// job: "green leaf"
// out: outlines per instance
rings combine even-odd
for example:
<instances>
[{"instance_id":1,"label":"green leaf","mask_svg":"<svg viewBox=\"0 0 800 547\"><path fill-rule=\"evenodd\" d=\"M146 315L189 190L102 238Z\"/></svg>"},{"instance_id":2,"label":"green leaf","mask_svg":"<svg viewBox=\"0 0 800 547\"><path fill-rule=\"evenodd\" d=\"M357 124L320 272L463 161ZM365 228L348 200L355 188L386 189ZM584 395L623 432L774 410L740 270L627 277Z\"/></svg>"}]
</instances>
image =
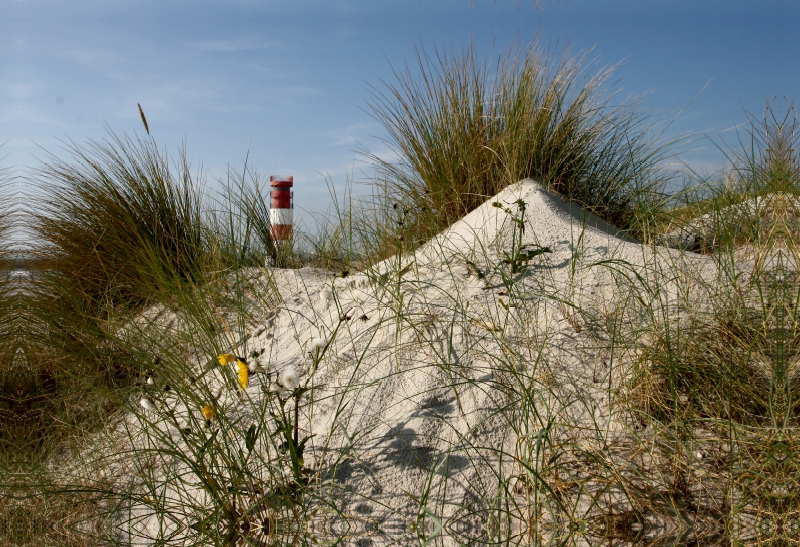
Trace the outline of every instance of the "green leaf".
<instances>
[{"instance_id":1,"label":"green leaf","mask_svg":"<svg viewBox=\"0 0 800 547\"><path fill-rule=\"evenodd\" d=\"M255 445L257 438L258 434L258 430L255 424L252 424L248 429L245 435L245 444L247 448L248 452L252 451Z\"/></svg>"},{"instance_id":2,"label":"green leaf","mask_svg":"<svg viewBox=\"0 0 800 547\"><path fill-rule=\"evenodd\" d=\"M215 437L216 433L212 435L212 436L205 441L199 450L198 453L199 458L202 459L204 455L211 447Z\"/></svg>"},{"instance_id":3,"label":"green leaf","mask_svg":"<svg viewBox=\"0 0 800 547\"><path fill-rule=\"evenodd\" d=\"M477 265L477 264L471 261L466 261L466 263L472 270L479 279L485 279L485 275L480 269Z\"/></svg>"},{"instance_id":4,"label":"green leaf","mask_svg":"<svg viewBox=\"0 0 800 547\"><path fill-rule=\"evenodd\" d=\"M426 546L430 544L437 537L441 534L443 526L441 520L435 516L433 512L426 506L423 510L425 514L426 514L430 517L434 524L434 529L430 536L427 537L423 545Z\"/></svg>"},{"instance_id":5,"label":"green leaf","mask_svg":"<svg viewBox=\"0 0 800 547\"><path fill-rule=\"evenodd\" d=\"M305 449L307 443L311 438L315 436L316 435L310 435L298 443L298 446L296 452L298 456L298 458L302 460L303 458L304 449Z\"/></svg>"},{"instance_id":6,"label":"green leaf","mask_svg":"<svg viewBox=\"0 0 800 547\"><path fill-rule=\"evenodd\" d=\"M293 396L298 397L300 397L311 390L311 388L307 387L299 387L293 392Z\"/></svg>"}]
</instances>

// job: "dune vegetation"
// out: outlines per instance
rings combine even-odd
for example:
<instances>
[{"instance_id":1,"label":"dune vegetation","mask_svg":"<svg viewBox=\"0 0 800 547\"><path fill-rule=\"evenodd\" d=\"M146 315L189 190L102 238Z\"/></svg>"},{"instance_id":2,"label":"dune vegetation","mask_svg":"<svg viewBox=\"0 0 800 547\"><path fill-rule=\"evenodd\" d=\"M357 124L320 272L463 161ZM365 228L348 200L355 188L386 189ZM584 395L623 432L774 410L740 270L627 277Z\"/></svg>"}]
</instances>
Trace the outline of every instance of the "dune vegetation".
<instances>
[{"instance_id":1,"label":"dune vegetation","mask_svg":"<svg viewBox=\"0 0 800 547\"><path fill-rule=\"evenodd\" d=\"M491 61L467 50L418 54L416 67L395 71L396 81L374 88L372 112L384 126L393 161L364 152L374 167L370 194L357 195L350 185L311 231L298 226L291 242L271 239L267 179L246 164L213 184L194 172L182 150L173 156L150 136L115 134L100 142L63 143L69 157L52 155L23 177L33 191L12 195L10 171L1 171L0 236L2 240L0 442L2 453L0 541L14 545L795 545L800 543L800 422L800 343L797 235L800 231L800 165L795 104L770 102L761 117L750 116L723 172L706 175L666 171L665 161L680 150L633 102L617 100L608 69L587 64L586 55L548 51L536 43Z\"/></svg>"}]
</instances>

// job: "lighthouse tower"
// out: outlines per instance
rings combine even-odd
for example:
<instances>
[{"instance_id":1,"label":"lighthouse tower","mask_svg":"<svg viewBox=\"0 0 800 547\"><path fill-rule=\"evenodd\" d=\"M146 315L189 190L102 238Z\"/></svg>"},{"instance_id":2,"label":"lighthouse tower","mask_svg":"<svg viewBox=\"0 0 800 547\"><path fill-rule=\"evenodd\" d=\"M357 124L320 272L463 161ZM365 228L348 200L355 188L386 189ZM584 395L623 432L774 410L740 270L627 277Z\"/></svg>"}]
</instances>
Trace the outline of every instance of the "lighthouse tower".
<instances>
[{"instance_id":1,"label":"lighthouse tower","mask_svg":"<svg viewBox=\"0 0 800 547\"><path fill-rule=\"evenodd\" d=\"M270 221L273 240L278 241L285 241L292 238L293 220L293 193L291 189L293 186L293 176L270 176L271 198Z\"/></svg>"}]
</instances>

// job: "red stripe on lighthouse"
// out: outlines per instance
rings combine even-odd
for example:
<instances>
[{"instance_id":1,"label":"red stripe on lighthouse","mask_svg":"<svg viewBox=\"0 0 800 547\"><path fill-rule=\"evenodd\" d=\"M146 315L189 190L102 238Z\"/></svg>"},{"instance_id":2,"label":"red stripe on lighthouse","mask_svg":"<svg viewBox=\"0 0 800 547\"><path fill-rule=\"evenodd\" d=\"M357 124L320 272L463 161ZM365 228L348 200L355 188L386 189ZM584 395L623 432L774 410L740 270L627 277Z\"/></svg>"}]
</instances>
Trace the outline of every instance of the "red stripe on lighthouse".
<instances>
[{"instance_id":1,"label":"red stripe on lighthouse","mask_svg":"<svg viewBox=\"0 0 800 547\"><path fill-rule=\"evenodd\" d=\"M293 176L270 176L271 196L271 202L270 217L272 236L274 240L282 241L291 239L292 235L293 218L293 205L292 201L293 195L291 189L293 186Z\"/></svg>"}]
</instances>

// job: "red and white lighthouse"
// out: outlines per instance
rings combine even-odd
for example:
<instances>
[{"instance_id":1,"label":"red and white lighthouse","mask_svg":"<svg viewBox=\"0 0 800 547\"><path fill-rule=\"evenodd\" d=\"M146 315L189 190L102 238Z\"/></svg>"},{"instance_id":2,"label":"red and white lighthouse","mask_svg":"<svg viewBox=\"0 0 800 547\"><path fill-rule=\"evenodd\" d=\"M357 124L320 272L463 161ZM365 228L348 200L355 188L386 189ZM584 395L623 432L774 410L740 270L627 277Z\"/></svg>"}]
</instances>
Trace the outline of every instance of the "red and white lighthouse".
<instances>
[{"instance_id":1,"label":"red and white lighthouse","mask_svg":"<svg viewBox=\"0 0 800 547\"><path fill-rule=\"evenodd\" d=\"M293 176L270 176L271 198L270 219L272 238L277 241L285 241L292 238L293 222L293 193L291 189L293 186Z\"/></svg>"}]
</instances>

